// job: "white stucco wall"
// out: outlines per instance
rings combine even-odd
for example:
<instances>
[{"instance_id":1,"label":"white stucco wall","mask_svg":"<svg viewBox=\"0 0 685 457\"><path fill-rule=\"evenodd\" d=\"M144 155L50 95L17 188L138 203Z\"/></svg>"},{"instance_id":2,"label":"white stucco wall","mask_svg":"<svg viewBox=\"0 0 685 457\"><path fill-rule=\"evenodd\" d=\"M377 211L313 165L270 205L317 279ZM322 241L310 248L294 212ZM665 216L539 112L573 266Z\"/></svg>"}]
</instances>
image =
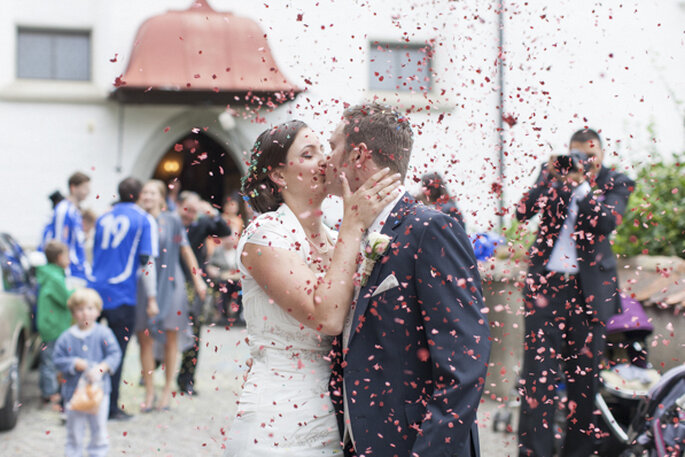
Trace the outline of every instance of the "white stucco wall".
<instances>
[{"instance_id":1,"label":"white stucco wall","mask_svg":"<svg viewBox=\"0 0 685 457\"><path fill-rule=\"evenodd\" d=\"M4 209L0 229L15 234L23 244L34 244L49 213L48 194L57 187L66 192L66 178L77 168L92 174L93 193L85 205L102 211L116 193L116 183L128 174L141 172L141 154L159 135L159 129L195 111L181 106L126 105L120 173L118 150L119 104L106 99L115 77L124 72L138 27L145 19L170 9L187 9L191 0L106 1L102 0L66 0L62 2L5 0L0 8L0 127L4 144L0 154L0 207ZM237 2L226 0L209 0L212 8L254 18L267 34L272 52L285 76L307 90L293 102L265 116L270 124L296 116L310 123L325 141L340 117L343 102L356 103L368 97L368 40L435 40L436 92L427 96L401 97L400 103L423 108L409 115L417 130L411 177L406 184L415 189L414 177L433 170L444 172L472 230L487 230L494 222L495 197L490 190L497 168L497 3L473 0L401 2L387 0L345 1ZM668 0L626 1L622 7L601 5L589 0L565 1L505 2L505 110L519 120L512 128L505 125L507 144L505 195L510 208L533 178L534 167L552 151L563 151L572 132L585 125L602 129L611 163L624 165L630 160L648 160L651 152L665 156L685 149L684 106L685 47L683 33L685 14L682 1ZM49 84L15 81L16 26L92 29L92 84ZM246 148L265 126L247 119L238 119L235 140ZM651 124L656 133L652 139L646 128ZM217 114L219 107L207 114L206 120Z\"/></svg>"}]
</instances>

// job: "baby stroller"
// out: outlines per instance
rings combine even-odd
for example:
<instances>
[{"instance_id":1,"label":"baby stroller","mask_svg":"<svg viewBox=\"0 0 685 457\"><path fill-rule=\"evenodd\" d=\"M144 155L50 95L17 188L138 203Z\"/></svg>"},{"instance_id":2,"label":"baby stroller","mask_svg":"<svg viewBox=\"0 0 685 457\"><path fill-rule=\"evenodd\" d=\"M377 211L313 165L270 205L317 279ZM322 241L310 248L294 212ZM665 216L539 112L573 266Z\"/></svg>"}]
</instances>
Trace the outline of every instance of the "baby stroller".
<instances>
[{"instance_id":1,"label":"baby stroller","mask_svg":"<svg viewBox=\"0 0 685 457\"><path fill-rule=\"evenodd\" d=\"M674 368L661 377L648 363L645 339L654 331L640 303L628 297L622 296L623 313L613 317L607 325L607 368L600 373L601 387L594 400L601 413L602 421L600 427L603 433L597 444L599 455L627 457L638 456L682 456L685 440L684 408L685 398L685 366Z\"/></svg>"},{"instance_id":2,"label":"baby stroller","mask_svg":"<svg viewBox=\"0 0 685 457\"><path fill-rule=\"evenodd\" d=\"M646 338L654 331L640 303L626 296L622 296L622 313L615 316L607 323L606 367L600 374L600 387L594 401L601 414L601 418L596 446L598 455L605 457L636 457L640 456L657 457L675 457L683 455L685 428L685 366L672 369L662 377L649 365ZM566 417L565 404L565 385L563 377L558 382L557 389L559 404L553 423L557 453L563 441ZM492 426L495 431L513 432L512 423L514 412L520 405L517 398L495 413ZM517 397L515 390L512 398Z\"/></svg>"},{"instance_id":3,"label":"baby stroller","mask_svg":"<svg viewBox=\"0 0 685 457\"><path fill-rule=\"evenodd\" d=\"M618 455L622 457L682 457L685 453L685 365L670 370L651 388L646 396L640 400L636 413L626 430L612 419L612 415L609 410L600 408L605 422L612 424L611 429L612 434L618 441L611 450L605 445L605 452L599 455Z\"/></svg>"},{"instance_id":4,"label":"baby stroller","mask_svg":"<svg viewBox=\"0 0 685 457\"><path fill-rule=\"evenodd\" d=\"M595 402L603 410L610 411L611 417L606 417L609 427L602 427L605 429L617 424L616 435L621 427L627 428L638 407L639 400L647 395L649 387L659 379L659 374L649 365L645 340L654 330L639 302L625 296L621 296L622 313L613 316L607 324L606 331L607 343L604 356L607 368L601 372L601 386ZM555 436L555 444L558 451L563 442L567 412L566 407L566 391L564 374L560 372L556 387L558 402L554 420ZM513 431L511 426L513 413L521 404L517 394L520 384L511 392L514 399L494 415L493 430ZM612 439L607 448L614 448L617 443ZM609 435L606 433L597 444L602 444ZM607 451L607 456L618 455Z\"/></svg>"}]
</instances>

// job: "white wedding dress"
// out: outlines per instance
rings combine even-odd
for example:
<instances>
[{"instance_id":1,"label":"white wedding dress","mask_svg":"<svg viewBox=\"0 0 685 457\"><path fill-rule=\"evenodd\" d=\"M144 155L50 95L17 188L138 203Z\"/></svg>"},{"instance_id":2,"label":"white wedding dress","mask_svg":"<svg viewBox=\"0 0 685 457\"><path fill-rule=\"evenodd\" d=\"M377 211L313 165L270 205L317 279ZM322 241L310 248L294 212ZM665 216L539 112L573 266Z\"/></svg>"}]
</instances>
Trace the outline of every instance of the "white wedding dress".
<instances>
[{"instance_id":1,"label":"white wedding dress","mask_svg":"<svg viewBox=\"0 0 685 457\"><path fill-rule=\"evenodd\" d=\"M326 360L331 347L332 338L302 325L283 310L267 295L239 261L242 278L243 304L251 355L253 363L241 394L236 416L228 433L226 457L287 456L309 457L320 456L342 456L339 433L333 407L329 397L330 362ZM236 254L240 257L246 242L292 250L298 253L307 263L311 264L309 244L299 222L287 205L283 204L277 211L263 214L253 221L243 234Z\"/></svg>"}]
</instances>

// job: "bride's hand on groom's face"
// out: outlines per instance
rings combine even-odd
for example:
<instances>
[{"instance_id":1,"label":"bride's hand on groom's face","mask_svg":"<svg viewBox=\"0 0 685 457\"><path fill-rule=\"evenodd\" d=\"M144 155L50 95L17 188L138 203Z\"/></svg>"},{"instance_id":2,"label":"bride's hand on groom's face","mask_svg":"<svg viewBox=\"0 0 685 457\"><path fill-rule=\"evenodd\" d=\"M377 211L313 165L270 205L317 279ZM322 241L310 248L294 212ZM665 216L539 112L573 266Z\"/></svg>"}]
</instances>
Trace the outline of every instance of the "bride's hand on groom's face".
<instances>
[{"instance_id":1,"label":"bride's hand on groom's face","mask_svg":"<svg viewBox=\"0 0 685 457\"><path fill-rule=\"evenodd\" d=\"M344 218L352 218L354 222L359 223L364 231L371 225L383 208L393 201L398 195L401 182L401 174L391 172L388 168L384 168L373 175L358 189L354 192L351 191L349 184L344 174L341 176L344 206Z\"/></svg>"}]
</instances>

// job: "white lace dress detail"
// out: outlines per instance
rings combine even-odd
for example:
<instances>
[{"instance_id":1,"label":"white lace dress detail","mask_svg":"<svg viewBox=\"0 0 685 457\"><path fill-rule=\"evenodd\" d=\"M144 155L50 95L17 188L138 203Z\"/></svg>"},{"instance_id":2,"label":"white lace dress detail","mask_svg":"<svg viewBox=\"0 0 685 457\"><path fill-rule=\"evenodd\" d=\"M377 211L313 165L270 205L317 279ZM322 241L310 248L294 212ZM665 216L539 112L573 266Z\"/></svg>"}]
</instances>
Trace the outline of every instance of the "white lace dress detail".
<instances>
[{"instance_id":1,"label":"white lace dress detail","mask_svg":"<svg viewBox=\"0 0 685 457\"><path fill-rule=\"evenodd\" d=\"M302 325L276 304L263 290L239 261L242 278L243 303L251 356L253 364L241 395L235 419L229 431L225 456L235 457L268 456L341 456L340 437L328 389L330 366L327 356L331 348L332 338ZM284 204L277 211L263 214L253 221L242 236L235 254L240 256L247 242L297 252L307 264L312 264L311 251L304 232L292 211ZM328 231L329 238L333 239L333 233Z\"/></svg>"}]
</instances>

